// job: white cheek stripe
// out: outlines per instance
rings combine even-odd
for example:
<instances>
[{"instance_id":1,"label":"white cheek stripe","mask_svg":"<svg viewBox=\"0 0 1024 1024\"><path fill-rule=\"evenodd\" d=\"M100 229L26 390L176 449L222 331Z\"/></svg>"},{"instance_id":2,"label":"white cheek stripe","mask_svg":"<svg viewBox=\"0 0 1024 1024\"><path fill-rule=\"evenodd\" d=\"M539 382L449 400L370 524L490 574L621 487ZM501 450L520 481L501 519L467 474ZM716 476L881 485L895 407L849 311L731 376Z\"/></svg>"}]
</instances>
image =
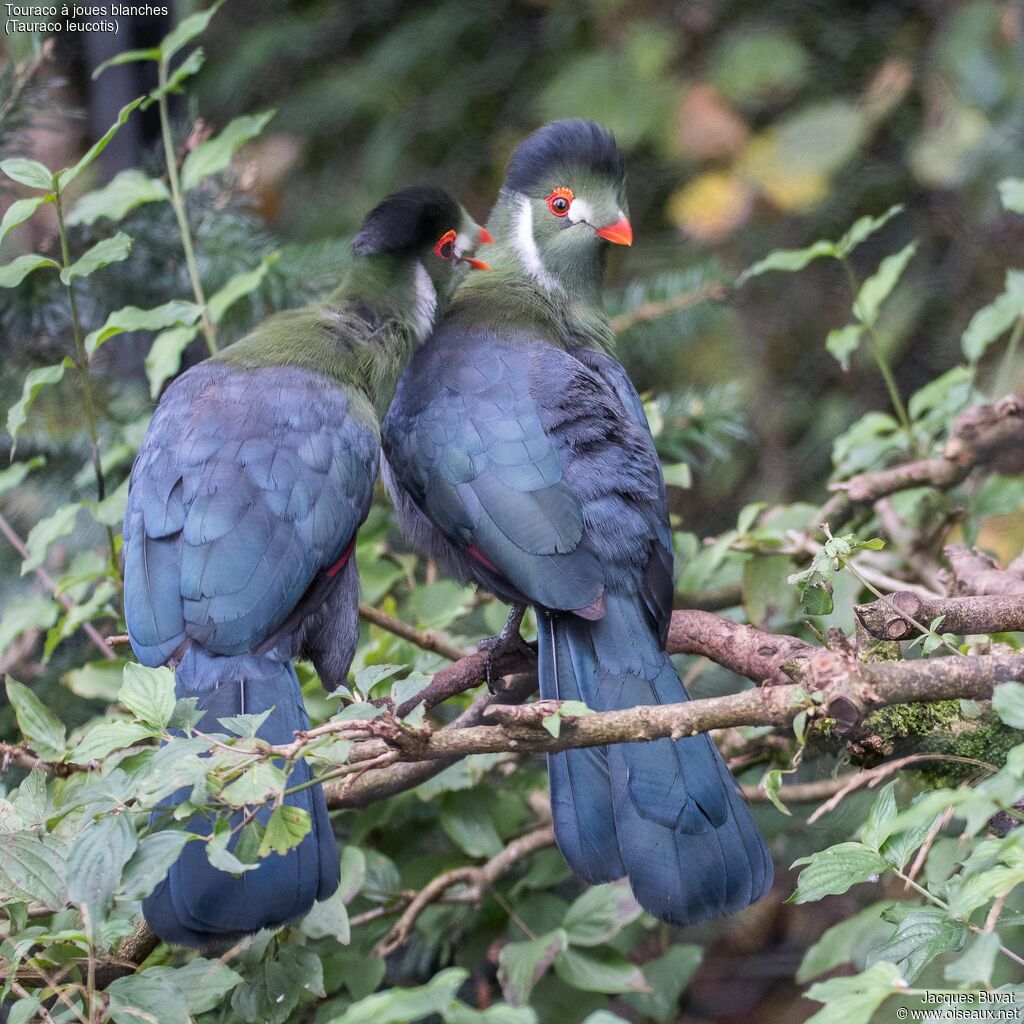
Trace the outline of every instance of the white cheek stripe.
<instances>
[{"instance_id":1,"label":"white cheek stripe","mask_svg":"<svg viewBox=\"0 0 1024 1024\"><path fill-rule=\"evenodd\" d=\"M415 307L414 311L415 323L419 339L423 340L429 332L433 324L437 303L437 294L429 274L421 261L417 261L415 267L414 283L415 287Z\"/></svg>"},{"instance_id":2,"label":"white cheek stripe","mask_svg":"<svg viewBox=\"0 0 1024 1024\"><path fill-rule=\"evenodd\" d=\"M559 283L545 268L533 235L533 213L530 199L521 193L518 197L518 211L516 215L513 246L524 268L533 277L548 291L556 291L561 290Z\"/></svg>"},{"instance_id":3,"label":"white cheek stripe","mask_svg":"<svg viewBox=\"0 0 1024 1024\"><path fill-rule=\"evenodd\" d=\"M472 247L471 239L464 233L459 233L455 239L454 250L455 257L461 256L461 254Z\"/></svg>"},{"instance_id":4,"label":"white cheek stripe","mask_svg":"<svg viewBox=\"0 0 1024 1024\"><path fill-rule=\"evenodd\" d=\"M572 223L591 222L593 215L593 210L590 204L584 198L575 198L570 205L567 216Z\"/></svg>"}]
</instances>

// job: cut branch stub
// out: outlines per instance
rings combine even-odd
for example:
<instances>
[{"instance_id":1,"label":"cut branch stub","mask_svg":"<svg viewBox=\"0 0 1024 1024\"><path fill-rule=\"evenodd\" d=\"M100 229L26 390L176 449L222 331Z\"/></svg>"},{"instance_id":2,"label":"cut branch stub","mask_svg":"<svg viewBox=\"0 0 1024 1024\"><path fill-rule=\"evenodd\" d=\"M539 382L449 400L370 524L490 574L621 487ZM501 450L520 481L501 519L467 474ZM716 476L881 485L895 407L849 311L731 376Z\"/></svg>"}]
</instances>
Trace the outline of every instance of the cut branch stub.
<instances>
[{"instance_id":1,"label":"cut branch stub","mask_svg":"<svg viewBox=\"0 0 1024 1024\"><path fill-rule=\"evenodd\" d=\"M884 640L904 640L921 632L911 619L926 626L941 616L940 630L961 635L1024 631L1024 594L1017 596L975 596L928 599L911 592L897 592L886 597L854 608L863 627L874 636Z\"/></svg>"}]
</instances>

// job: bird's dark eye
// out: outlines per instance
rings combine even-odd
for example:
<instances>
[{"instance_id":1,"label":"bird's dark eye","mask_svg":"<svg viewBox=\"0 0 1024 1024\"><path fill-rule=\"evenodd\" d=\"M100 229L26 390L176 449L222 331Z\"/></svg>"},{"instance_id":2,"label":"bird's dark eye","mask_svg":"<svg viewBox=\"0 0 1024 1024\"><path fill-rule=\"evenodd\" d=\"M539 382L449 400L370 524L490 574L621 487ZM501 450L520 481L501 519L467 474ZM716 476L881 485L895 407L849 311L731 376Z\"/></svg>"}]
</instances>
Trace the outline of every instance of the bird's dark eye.
<instances>
[{"instance_id":1,"label":"bird's dark eye","mask_svg":"<svg viewBox=\"0 0 1024 1024\"><path fill-rule=\"evenodd\" d=\"M562 217L566 216L574 197L572 190L565 187L558 187L550 195L546 197L546 202L551 213L558 217Z\"/></svg>"},{"instance_id":2,"label":"bird's dark eye","mask_svg":"<svg viewBox=\"0 0 1024 1024\"><path fill-rule=\"evenodd\" d=\"M435 255L444 260L451 260L455 252L456 231L453 228L440 237L435 245L433 251Z\"/></svg>"}]
</instances>

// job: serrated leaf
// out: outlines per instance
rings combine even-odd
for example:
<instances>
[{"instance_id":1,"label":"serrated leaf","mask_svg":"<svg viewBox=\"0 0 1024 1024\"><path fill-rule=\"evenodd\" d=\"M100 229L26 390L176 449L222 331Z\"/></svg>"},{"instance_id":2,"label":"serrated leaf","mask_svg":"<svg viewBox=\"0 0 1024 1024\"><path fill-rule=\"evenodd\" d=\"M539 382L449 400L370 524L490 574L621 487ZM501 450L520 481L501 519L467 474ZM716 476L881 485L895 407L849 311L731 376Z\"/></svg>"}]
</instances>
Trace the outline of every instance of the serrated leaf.
<instances>
[{"instance_id":1,"label":"serrated leaf","mask_svg":"<svg viewBox=\"0 0 1024 1024\"><path fill-rule=\"evenodd\" d=\"M0 267L0 288L15 288L31 273L38 269L48 267L59 268L59 264L53 259L34 253L27 253Z\"/></svg>"},{"instance_id":2,"label":"serrated leaf","mask_svg":"<svg viewBox=\"0 0 1024 1024\"><path fill-rule=\"evenodd\" d=\"M85 764L104 757L115 750L130 746L158 735L155 731L141 724L121 721L104 722L92 727L85 735L68 758L72 763Z\"/></svg>"},{"instance_id":3,"label":"serrated leaf","mask_svg":"<svg viewBox=\"0 0 1024 1024\"><path fill-rule=\"evenodd\" d=\"M607 947L585 952L570 947L559 953L554 960L555 971L561 980L573 987L584 991L613 994L643 991L648 988L642 970L615 950Z\"/></svg>"},{"instance_id":4,"label":"serrated leaf","mask_svg":"<svg viewBox=\"0 0 1024 1024\"><path fill-rule=\"evenodd\" d=\"M811 262L821 257L836 256L836 245L829 241L821 240L804 249L794 250L776 250L744 271L737 280L738 287L752 278L770 271L792 272L802 270Z\"/></svg>"},{"instance_id":5,"label":"serrated leaf","mask_svg":"<svg viewBox=\"0 0 1024 1024\"><path fill-rule=\"evenodd\" d=\"M1024 684L1015 681L1011 681L1000 684L994 689L992 703L993 708L1004 723L1012 728L1024 730Z\"/></svg>"},{"instance_id":6,"label":"serrated leaf","mask_svg":"<svg viewBox=\"0 0 1024 1024\"><path fill-rule=\"evenodd\" d=\"M121 232L109 238L104 239L94 245L75 262L60 271L61 282L67 285L77 278L86 276L112 263L124 260L130 255L133 242L127 234Z\"/></svg>"},{"instance_id":7,"label":"serrated leaf","mask_svg":"<svg viewBox=\"0 0 1024 1024\"><path fill-rule=\"evenodd\" d=\"M41 189L50 192L54 189L53 173L44 165L38 161L19 157L14 157L0 162L0 170L9 178L30 188Z\"/></svg>"},{"instance_id":8,"label":"serrated leaf","mask_svg":"<svg viewBox=\"0 0 1024 1024\"><path fill-rule=\"evenodd\" d=\"M285 803L275 807L268 821L259 849L259 857L265 857L272 852L283 855L301 842L311 829L311 820L308 812L302 808Z\"/></svg>"},{"instance_id":9,"label":"serrated leaf","mask_svg":"<svg viewBox=\"0 0 1024 1024\"><path fill-rule=\"evenodd\" d=\"M939 908L926 907L917 909L903 917L888 940L871 951L867 958L867 967L884 960L900 968L904 979L911 983L931 960L943 953L962 949L968 933L965 925L949 918L947 912Z\"/></svg>"},{"instance_id":10,"label":"serrated leaf","mask_svg":"<svg viewBox=\"0 0 1024 1024\"><path fill-rule=\"evenodd\" d=\"M139 841L137 849L125 867L121 883L122 892L127 899L141 900L147 897L165 877L187 843L197 839L193 834L183 831L164 830L144 837Z\"/></svg>"},{"instance_id":11,"label":"serrated leaf","mask_svg":"<svg viewBox=\"0 0 1024 1024\"><path fill-rule=\"evenodd\" d=\"M247 871L257 869L259 865L259 860L248 863L244 862L228 849L229 842L233 839L229 823L221 818L216 821L212 836L205 846L208 860L211 865L219 870L234 875L238 875Z\"/></svg>"},{"instance_id":12,"label":"serrated leaf","mask_svg":"<svg viewBox=\"0 0 1024 1024\"><path fill-rule=\"evenodd\" d=\"M506 1001L514 1006L525 1005L535 985L554 962L555 958L568 947L568 937L563 929L556 929L529 942L515 942L506 944L499 953L498 978Z\"/></svg>"},{"instance_id":13,"label":"serrated leaf","mask_svg":"<svg viewBox=\"0 0 1024 1024\"><path fill-rule=\"evenodd\" d=\"M195 187L207 177L223 170L228 166L235 152L245 143L258 136L276 111L272 109L255 115L245 115L234 119L216 136L201 143L187 155L181 171L182 188L187 191Z\"/></svg>"},{"instance_id":14,"label":"serrated leaf","mask_svg":"<svg viewBox=\"0 0 1024 1024\"><path fill-rule=\"evenodd\" d=\"M103 188L87 193L78 200L66 219L69 225L90 225L102 218L119 221L136 208L144 204L156 201L169 200L170 196L168 188L161 180L151 178L138 169L129 169L120 172Z\"/></svg>"},{"instance_id":15,"label":"serrated leaf","mask_svg":"<svg viewBox=\"0 0 1024 1024\"><path fill-rule=\"evenodd\" d=\"M6 689L7 697L14 710L19 729L39 756L46 760L58 760L63 757L66 747L66 733L65 726L53 712L27 687L8 676L6 680Z\"/></svg>"},{"instance_id":16,"label":"serrated leaf","mask_svg":"<svg viewBox=\"0 0 1024 1024\"><path fill-rule=\"evenodd\" d=\"M26 558L22 561L21 572L22 576L43 564L50 545L73 531L82 505L76 502L63 506L49 516L34 525L25 540Z\"/></svg>"},{"instance_id":17,"label":"serrated leaf","mask_svg":"<svg viewBox=\"0 0 1024 1024\"><path fill-rule=\"evenodd\" d=\"M160 53L163 60L167 62L184 46L203 32L214 15L219 9L224 0L219 0L210 7L182 19L175 27L162 41L160 47Z\"/></svg>"},{"instance_id":18,"label":"serrated leaf","mask_svg":"<svg viewBox=\"0 0 1024 1024\"><path fill-rule=\"evenodd\" d=\"M172 300L162 305L149 309L141 309L132 306L124 307L111 313L103 325L86 336L85 346L88 353L91 357L100 346L113 337L126 331L155 331L177 324L188 325L194 323L200 315L200 307L194 303L181 300Z\"/></svg>"},{"instance_id":19,"label":"serrated leaf","mask_svg":"<svg viewBox=\"0 0 1024 1024\"><path fill-rule=\"evenodd\" d=\"M914 240L898 252L890 255L883 259L877 271L862 284L853 306L854 314L866 325L874 325L881 306L888 297L902 276L907 265L917 250L918 243Z\"/></svg>"},{"instance_id":20,"label":"serrated leaf","mask_svg":"<svg viewBox=\"0 0 1024 1024\"><path fill-rule=\"evenodd\" d=\"M145 368L151 397L155 399L166 381L178 373L184 352L197 335L199 330L197 326L174 327L157 335L145 359Z\"/></svg>"},{"instance_id":21,"label":"serrated leaf","mask_svg":"<svg viewBox=\"0 0 1024 1024\"><path fill-rule=\"evenodd\" d=\"M279 257L279 253L271 252L256 268L235 275L220 289L209 298L208 303L209 314L214 323L220 323L229 308L237 301L256 290L262 282L269 268Z\"/></svg>"},{"instance_id":22,"label":"serrated leaf","mask_svg":"<svg viewBox=\"0 0 1024 1024\"><path fill-rule=\"evenodd\" d=\"M176 704L174 672L166 667L153 668L130 662L125 666L122 685L118 695L120 702L145 723L157 730L163 730L168 724Z\"/></svg>"},{"instance_id":23,"label":"serrated leaf","mask_svg":"<svg viewBox=\"0 0 1024 1024\"><path fill-rule=\"evenodd\" d=\"M850 356L858 349L863 333L863 327L859 324L849 324L843 327L831 330L826 339L826 350L835 357L844 371L849 371Z\"/></svg>"},{"instance_id":24,"label":"serrated leaf","mask_svg":"<svg viewBox=\"0 0 1024 1024\"><path fill-rule=\"evenodd\" d=\"M793 866L808 865L799 875L796 891L789 900L794 903L814 902L826 895L844 893L853 885L867 881L885 871L888 865L880 855L859 843L848 842L834 846L794 862Z\"/></svg>"},{"instance_id":25,"label":"serrated leaf","mask_svg":"<svg viewBox=\"0 0 1024 1024\"><path fill-rule=\"evenodd\" d=\"M805 995L810 999L824 1003L825 1007L808 1020L806 1024L868 1024L876 1010L888 997L903 990L899 969L893 964L882 962L855 976L836 978L814 984Z\"/></svg>"},{"instance_id":26,"label":"serrated leaf","mask_svg":"<svg viewBox=\"0 0 1024 1024\"><path fill-rule=\"evenodd\" d=\"M137 844L136 833L128 813L106 815L88 824L79 835L69 852L67 864L67 883L69 900L88 909L91 917L94 933L110 905L114 891L118 885L124 868L136 850Z\"/></svg>"},{"instance_id":27,"label":"serrated leaf","mask_svg":"<svg viewBox=\"0 0 1024 1024\"><path fill-rule=\"evenodd\" d=\"M1024 214L1024 178L1007 178L1000 182L998 186L1001 201L1004 208L1015 213Z\"/></svg>"},{"instance_id":28,"label":"serrated leaf","mask_svg":"<svg viewBox=\"0 0 1024 1024\"><path fill-rule=\"evenodd\" d=\"M17 200L9 206L0 222L0 241L4 238L12 229L29 219L39 206L54 200L51 194Z\"/></svg>"},{"instance_id":29,"label":"serrated leaf","mask_svg":"<svg viewBox=\"0 0 1024 1024\"><path fill-rule=\"evenodd\" d=\"M62 191L84 170L100 155L120 128L127 120L133 110L143 102L144 97L139 97L122 107L115 122L96 143L92 145L76 164L60 171L55 176L58 189Z\"/></svg>"},{"instance_id":30,"label":"serrated leaf","mask_svg":"<svg viewBox=\"0 0 1024 1024\"><path fill-rule=\"evenodd\" d=\"M591 887L572 904L567 912L562 925L571 944L579 946L596 946L608 941L620 932L622 928L640 916L642 909L633 896L627 884L623 882L615 882Z\"/></svg>"}]
</instances>

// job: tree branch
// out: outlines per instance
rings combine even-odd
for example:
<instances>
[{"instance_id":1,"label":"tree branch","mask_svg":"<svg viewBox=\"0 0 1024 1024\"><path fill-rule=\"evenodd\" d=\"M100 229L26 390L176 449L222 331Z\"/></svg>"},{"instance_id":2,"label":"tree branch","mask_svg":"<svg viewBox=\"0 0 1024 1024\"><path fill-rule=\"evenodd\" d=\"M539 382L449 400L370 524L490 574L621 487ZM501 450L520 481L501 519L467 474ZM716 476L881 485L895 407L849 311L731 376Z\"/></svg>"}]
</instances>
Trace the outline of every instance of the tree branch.
<instances>
[{"instance_id":1,"label":"tree branch","mask_svg":"<svg viewBox=\"0 0 1024 1024\"><path fill-rule=\"evenodd\" d=\"M452 661L457 661L468 656L469 652L460 648L437 632L426 630L419 630L365 602L360 602L359 607L360 617L402 638L427 651L438 654Z\"/></svg>"},{"instance_id":2,"label":"tree branch","mask_svg":"<svg viewBox=\"0 0 1024 1024\"><path fill-rule=\"evenodd\" d=\"M1024 630L1024 596L973 596L946 598L926 598L908 591L901 591L869 603L855 606L856 615L866 630L879 639L895 641L903 640L921 632L911 619L926 625L942 615L941 631L962 635L1001 632L1012 632Z\"/></svg>"},{"instance_id":3,"label":"tree branch","mask_svg":"<svg viewBox=\"0 0 1024 1024\"><path fill-rule=\"evenodd\" d=\"M1006 569L999 568L995 560L983 553L960 546L949 546L944 549L944 554L950 565L950 571L944 571L941 580L949 596L980 595L1007 596L1014 595L1024 597L1024 563L1019 559Z\"/></svg>"}]
</instances>

